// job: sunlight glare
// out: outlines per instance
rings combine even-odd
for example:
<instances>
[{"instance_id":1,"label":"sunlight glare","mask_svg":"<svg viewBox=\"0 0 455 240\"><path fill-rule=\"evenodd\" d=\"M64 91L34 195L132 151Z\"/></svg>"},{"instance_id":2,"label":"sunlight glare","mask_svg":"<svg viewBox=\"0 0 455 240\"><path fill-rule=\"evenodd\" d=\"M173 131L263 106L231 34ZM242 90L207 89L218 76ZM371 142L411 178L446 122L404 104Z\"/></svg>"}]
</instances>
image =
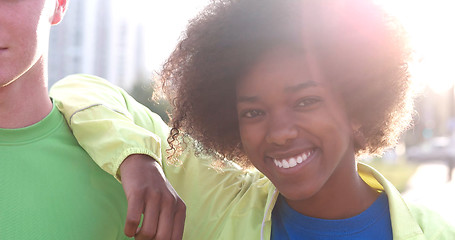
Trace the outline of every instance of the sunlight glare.
<instances>
[{"instance_id":1,"label":"sunlight glare","mask_svg":"<svg viewBox=\"0 0 455 240\"><path fill-rule=\"evenodd\" d=\"M391 13L399 18L408 32L412 46L415 50L415 59L410 65L411 73L413 80L438 92L446 91L455 81L455 13L455 1L451 0L377 0L377 2L385 6ZM159 70L161 65L174 48L180 36L185 29L189 19L193 18L210 0L171 0L161 1L139 0L116 0L124 3L120 8L129 16L128 18L135 21L139 21L143 24L148 45L145 50L152 53L146 63L154 70Z\"/></svg>"},{"instance_id":2,"label":"sunlight glare","mask_svg":"<svg viewBox=\"0 0 455 240\"><path fill-rule=\"evenodd\" d=\"M163 1L137 0L128 0L130 1L120 0L126 2L124 10L128 12L131 19L139 19L144 28L146 41L147 42L145 51L151 53L147 60L147 65L154 71L158 71L165 60L170 54L175 47L179 38L187 26L188 22L192 18L209 3L209 0L167 0Z\"/></svg>"},{"instance_id":3,"label":"sunlight glare","mask_svg":"<svg viewBox=\"0 0 455 240\"><path fill-rule=\"evenodd\" d=\"M429 87L435 92L440 93L450 88L455 83L455 17L455 1L449 0L380 0L392 14L398 17L408 32L412 46L415 50L415 59L410 65L411 74L413 78L417 83Z\"/></svg>"}]
</instances>

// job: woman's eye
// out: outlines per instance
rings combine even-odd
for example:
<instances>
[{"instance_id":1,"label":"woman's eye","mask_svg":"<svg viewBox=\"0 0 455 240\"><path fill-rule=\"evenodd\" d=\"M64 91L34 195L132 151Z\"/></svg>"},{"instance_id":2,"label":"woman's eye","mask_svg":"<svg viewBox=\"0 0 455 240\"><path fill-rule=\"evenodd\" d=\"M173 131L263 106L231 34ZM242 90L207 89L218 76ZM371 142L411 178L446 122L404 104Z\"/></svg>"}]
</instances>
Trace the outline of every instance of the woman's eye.
<instances>
[{"instance_id":1,"label":"woman's eye","mask_svg":"<svg viewBox=\"0 0 455 240\"><path fill-rule=\"evenodd\" d=\"M259 110L246 110L241 113L241 117L248 118L253 118L264 115L264 112Z\"/></svg>"},{"instance_id":2,"label":"woman's eye","mask_svg":"<svg viewBox=\"0 0 455 240\"><path fill-rule=\"evenodd\" d=\"M311 106L321 101L320 99L315 97L310 97L312 98L306 98L298 100L296 105L297 105L298 108L306 108Z\"/></svg>"}]
</instances>

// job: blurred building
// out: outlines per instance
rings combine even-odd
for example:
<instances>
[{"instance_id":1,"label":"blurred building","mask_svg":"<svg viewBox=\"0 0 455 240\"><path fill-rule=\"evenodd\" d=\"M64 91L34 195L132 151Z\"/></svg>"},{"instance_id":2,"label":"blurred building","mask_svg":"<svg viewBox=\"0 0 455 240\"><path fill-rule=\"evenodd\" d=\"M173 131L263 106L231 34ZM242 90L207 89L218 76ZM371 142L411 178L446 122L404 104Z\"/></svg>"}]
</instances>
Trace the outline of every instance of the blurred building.
<instances>
[{"instance_id":1,"label":"blurred building","mask_svg":"<svg viewBox=\"0 0 455 240\"><path fill-rule=\"evenodd\" d=\"M49 86L68 74L79 73L86 73L100 76L126 89L130 89L139 76L147 75L144 52L144 35L141 23L130 18L122 9L125 4L123 0L79 0L71 2L63 22L51 29L49 56Z\"/></svg>"}]
</instances>

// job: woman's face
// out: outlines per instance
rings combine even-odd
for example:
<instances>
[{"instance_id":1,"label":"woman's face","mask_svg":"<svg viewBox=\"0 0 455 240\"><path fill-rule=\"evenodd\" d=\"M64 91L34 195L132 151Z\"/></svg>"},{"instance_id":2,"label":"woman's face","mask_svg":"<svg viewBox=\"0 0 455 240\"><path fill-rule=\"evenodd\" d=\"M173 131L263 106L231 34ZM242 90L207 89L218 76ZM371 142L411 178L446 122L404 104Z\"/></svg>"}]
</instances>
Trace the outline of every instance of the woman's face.
<instances>
[{"instance_id":1,"label":"woman's face","mask_svg":"<svg viewBox=\"0 0 455 240\"><path fill-rule=\"evenodd\" d=\"M323 189L333 187L342 182L355 166L352 128L340 99L334 93L323 78L316 62L309 54L301 55L294 54L290 51L278 50L269 53L262 57L237 84L237 108L240 134L243 148L252 164L269 178L286 199L296 201L309 199Z\"/></svg>"}]
</instances>

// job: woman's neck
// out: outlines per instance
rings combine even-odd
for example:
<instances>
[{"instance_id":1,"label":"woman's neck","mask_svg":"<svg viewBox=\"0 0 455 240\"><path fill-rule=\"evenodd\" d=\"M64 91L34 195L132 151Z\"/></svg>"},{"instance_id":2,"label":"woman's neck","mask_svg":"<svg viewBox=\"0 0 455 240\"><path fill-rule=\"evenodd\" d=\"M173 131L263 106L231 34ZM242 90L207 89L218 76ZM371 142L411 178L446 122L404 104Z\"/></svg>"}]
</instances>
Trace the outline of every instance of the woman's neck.
<instances>
[{"instance_id":1,"label":"woman's neck","mask_svg":"<svg viewBox=\"0 0 455 240\"><path fill-rule=\"evenodd\" d=\"M318 193L308 199L296 201L286 200L290 207L298 212L307 216L324 219L343 219L355 216L366 210L376 200L380 193L373 189L364 182L359 175L355 166L338 166L346 168L339 171L334 171L341 174L333 174Z\"/></svg>"}]
</instances>

